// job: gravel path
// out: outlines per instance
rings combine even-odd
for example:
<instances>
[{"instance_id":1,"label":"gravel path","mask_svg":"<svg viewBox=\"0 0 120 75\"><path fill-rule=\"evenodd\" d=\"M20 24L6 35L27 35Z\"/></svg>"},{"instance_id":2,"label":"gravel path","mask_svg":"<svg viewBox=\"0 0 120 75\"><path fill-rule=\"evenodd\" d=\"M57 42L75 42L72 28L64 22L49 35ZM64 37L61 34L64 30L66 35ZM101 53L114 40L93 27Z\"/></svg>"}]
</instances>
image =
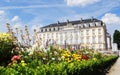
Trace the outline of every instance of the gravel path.
<instances>
[{"instance_id":1,"label":"gravel path","mask_svg":"<svg viewBox=\"0 0 120 75\"><path fill-rule=\"evenodd\" d=\"M111 68L107 74L105 75L120 75L120 57L119 57L116 62Z\"/></svg>"}]
</instances>

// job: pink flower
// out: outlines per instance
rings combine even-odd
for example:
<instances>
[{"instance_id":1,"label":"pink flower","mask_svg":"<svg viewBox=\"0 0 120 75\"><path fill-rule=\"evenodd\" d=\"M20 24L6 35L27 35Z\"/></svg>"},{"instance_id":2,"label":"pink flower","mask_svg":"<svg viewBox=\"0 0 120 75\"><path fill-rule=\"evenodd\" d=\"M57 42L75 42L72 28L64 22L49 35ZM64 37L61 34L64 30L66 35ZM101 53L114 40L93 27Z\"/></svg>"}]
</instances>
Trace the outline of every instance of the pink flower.
<instances>
[{"instance_id":1,"label":"pink flower","mask_svg":"<svg viewBox=\"0 0 120 75\"><path fill-rule=\"evenodd\" d=\"M20 58L20 56L16 55L14 55L11 60L14 61L15 60L19 60Z\"/></svg>"}]
</instances>

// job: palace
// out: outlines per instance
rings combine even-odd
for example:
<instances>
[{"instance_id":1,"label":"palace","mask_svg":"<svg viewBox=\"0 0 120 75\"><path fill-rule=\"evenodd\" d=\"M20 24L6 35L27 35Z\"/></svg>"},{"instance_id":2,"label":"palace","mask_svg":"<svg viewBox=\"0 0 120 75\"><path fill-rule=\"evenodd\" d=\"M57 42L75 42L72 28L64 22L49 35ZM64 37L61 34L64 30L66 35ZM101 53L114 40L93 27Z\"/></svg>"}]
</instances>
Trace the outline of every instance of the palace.
<instances>
[{"instance_id":1,"label":"palace","mask_svg":"<svg viewBox=\"0 0 120 75\"><path fill-rule=\"evenodd\" d=\"M67 20L67 22L59 22L59 21L56 23L51 24L46 26L41 27L39 32L38 32L41 39L42 39L42 43L44 46L48 46L50 44L57 44L61 46L62 47L67 48L69 46L73 47L77 49L78 48L82 48L84 47L91 48L99 50L104 50L111 49L111 37L109 33L107 31L105 23L102 22L102 21L95 18L87 19L82 19L82 18L79 20L71 21Z\"/></svg>"}]
</instances>

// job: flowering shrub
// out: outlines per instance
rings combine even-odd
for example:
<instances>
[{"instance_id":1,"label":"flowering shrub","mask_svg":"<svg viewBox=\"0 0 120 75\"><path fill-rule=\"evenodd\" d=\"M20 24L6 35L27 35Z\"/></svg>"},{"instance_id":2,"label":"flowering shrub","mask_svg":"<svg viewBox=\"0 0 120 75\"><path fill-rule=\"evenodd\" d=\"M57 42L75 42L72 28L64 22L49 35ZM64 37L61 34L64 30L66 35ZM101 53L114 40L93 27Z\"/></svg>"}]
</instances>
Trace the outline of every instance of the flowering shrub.
<instances>
[{"instance_id":1,"label":"flowering shrub","mask_svg":"<svg viewBox=\"0 0 120 75\"><path fill-rule=\"evenodd\" d=\"M0 33L0 65L5 65L10 61L12 54L12 50L14 47L14 43L13 45L14 40L15 40L11 34L5 33Z\"/></svg>"},{"instance_id":2,"label":"flowering shrub","mask_svg":"<svg viewBox=\"0 0 120 75\"><path fill-rule=\"evenodd\" d=\"M14 41L12 34L4 33L0 33L0 42L9 42L7 43L12 42Z\"/></svg>"}]
</instances>

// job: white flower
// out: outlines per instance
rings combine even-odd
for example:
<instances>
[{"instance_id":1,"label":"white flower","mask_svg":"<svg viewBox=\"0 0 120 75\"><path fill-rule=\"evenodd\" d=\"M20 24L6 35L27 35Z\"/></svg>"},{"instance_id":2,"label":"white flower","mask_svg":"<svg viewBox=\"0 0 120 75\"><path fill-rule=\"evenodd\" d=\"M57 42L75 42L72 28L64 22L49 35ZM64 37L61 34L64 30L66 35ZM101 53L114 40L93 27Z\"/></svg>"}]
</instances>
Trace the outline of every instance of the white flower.
<instances>
[{"instance_id":1,"label":"white flower","mask_svg":"<svg viewBox=\"0 0 120 75\"><path fill-rule=\"evenodd\" d=\"M62 58L58 58L59 62L61 59Z\"/></svg>"},{"instance_id":2,"label":"white flower","mask_svg":"<svg viewBox=\"0 0 120 75\"><path fill-rule=\"evenodd\" d=\"M46 58L43 58L44 61Z\"/></svg>"},{"instance_id":3,"label":"white flower","mask_svg":"<svg viewBox=\"0 0 120 75\"><path fill-rule=\"evenodd\" d=\"M52 58L52 60L55 60L55 58Z\"/></svg>"}]
</instances>

